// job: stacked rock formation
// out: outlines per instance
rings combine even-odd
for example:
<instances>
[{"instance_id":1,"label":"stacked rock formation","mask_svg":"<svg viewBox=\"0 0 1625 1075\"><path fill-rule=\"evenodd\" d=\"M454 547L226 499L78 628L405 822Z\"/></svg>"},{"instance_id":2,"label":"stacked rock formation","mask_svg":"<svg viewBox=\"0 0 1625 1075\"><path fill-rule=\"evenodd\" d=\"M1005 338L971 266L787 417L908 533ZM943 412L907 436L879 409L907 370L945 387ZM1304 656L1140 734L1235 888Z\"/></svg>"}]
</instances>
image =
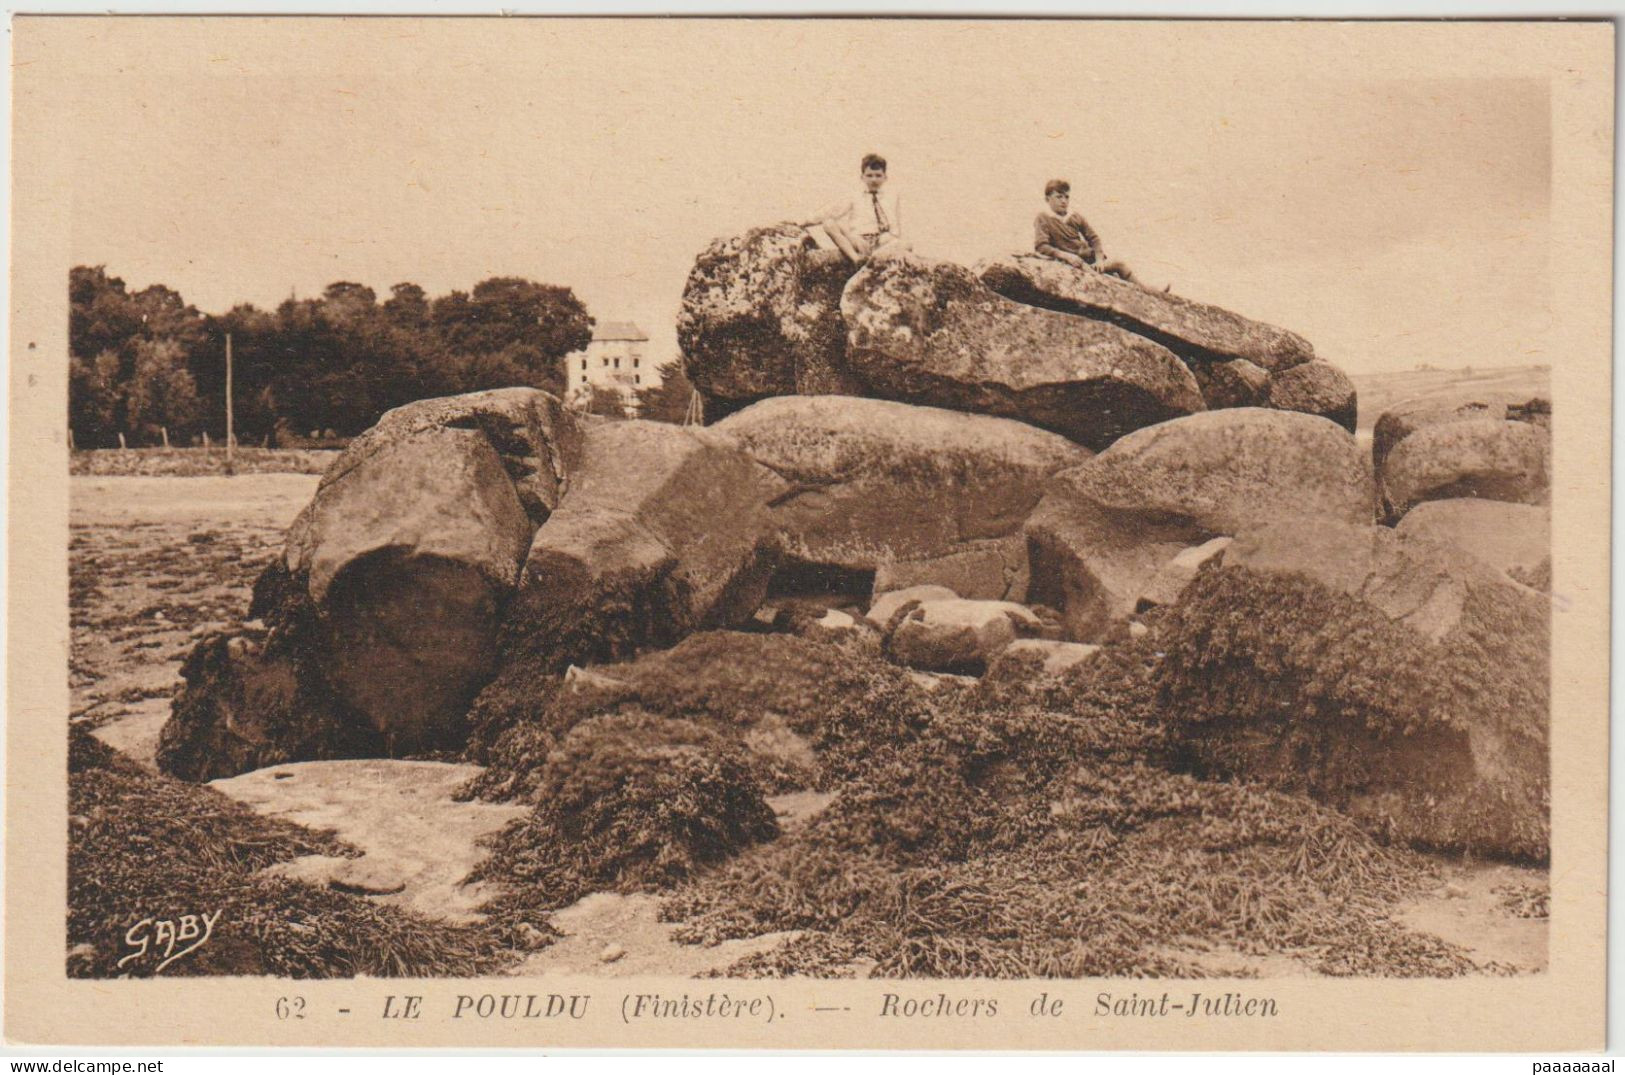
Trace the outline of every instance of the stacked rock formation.
<instances>
[{"instance_id":1,"label":"stacked rock formation","mask_svg":"<svg viewBox=\"0 0 1625 1075\"><path fill-rule=\"evenodd\" d=\"M563 673L569 665L615 659L651 645L670 645L699 627L726 626L749 618L764 594L779 547L765 508L784 488L783 481L713 433L639 421L618 422L574 415L549 394L533 389L507 389L410 404L389 413L336 461L289 532L283 558L261 575L249 613L264 624L204 639L182 670L186 681L160 739L159 764L167 773L205 780L285 761L364 755L401 755L461 745L471 700L496 677Z\"/></svg>"},{"instance_id":2,"label":"stacked rock formation","mask_svg":"<svg viewBox=\"0 0 1625 1075\"><path fill-rule=\"evenodd\" d=\"M1089 460L1091 452L1059 436L1016 421L870 399L796 396L770 399L749 407L711 428L732 438L745 453L786 482L786 491L768 508L788 561L874 575L873 588L884 591L936 580L965 598L1023 600L1028 586L1027 543L1021 528L1055 473Z\"/></svg>"},{"instance_id":3,"label":"stacked rock formation","mask_svg":"<svg viewBox=\"0 0 1625 1075\"><path fill-rule=\"evenodd\" d=\"M1413 844L1537 859L1546 854L1546 769L1549 405L1537 397L1402 403L1381 418L1369 456L1356 440L1354 388L1300 336L1219 309L1037 258L1004 258L972 270L904 255L853 272L798 228L782 224L711 244L690 274L678 327L687 373L705 399L706 429L577 416L537 389L511 389L419 403L391 412L336 462L256 589L253 625L205 638L188 661L159 759L166 771L198 780L305 757L417 754L534 718L538 689L711 628L788 631L864 644L937 683L1008 663L1037 675L1060 674L1126 638L1156 633L1156 688L1183 761L1200 773L1269 781L1335 803L1368 826Z\"/></svg>"},{"instance_id":4,"label":"stacked rock formation","mask_svg":"<svg viewBox=\"0 0 1625 1075\"><path fill-rule=\"evenodd\" d=\"M1196 377L1174 352L1148 334L1123 329L1108 319L1055 314L1035 304L1004 298L963 267L909 256L878 261L854 275L845 260L819 248L805 231L787 223L715 242L700 255L686 285L677 328L687 374L704 399L708 421L770 396L830 394L876 398L1012 418L1053 431L1096 450L1135 428L1206 409Z\"/></svg>"},{"instance_id":5,"label":"stacked rock formation","mask_svg":"<svg viewBox=\"0 0 1625 1075\"><path fill-rule=\"evenodd\" d=\"M770 396L830 394L873 397L1011 417L1061 433L1097 451L1133 429L1204 409L1255 406L1322 415L1354 432L1357 400L1352 382L1299 335L1219 308L1037 256L1019 255L984 262L974 270L909 256L885 259L854 275L839 254L819 249L810 235L796 225L783 224L716 241L701 254L687 282L677 328L687 374L702 394L708 421Z\"/></svg>"},{"instance_id":6,"label":"stacked rock formation","mask_svg":"<svg viewBox=\"0 0 1625 1075\"><path fill-rule=\"evenodd\" d=\"M1016 301L1113 324L1163 345L1192 368L1209 408L1256 406L1314 414L1332 419L1353 433L1356 421L1356 392L1349 378L1330 363L1318 359L1311 344L1297 334L1248 319L1224 309L1166 293L1152 291L1102 272L1079 270L1055 260L1034 255L1018 255L982 262L976 273L990 289Z\"/></svg>"}]
</instances>

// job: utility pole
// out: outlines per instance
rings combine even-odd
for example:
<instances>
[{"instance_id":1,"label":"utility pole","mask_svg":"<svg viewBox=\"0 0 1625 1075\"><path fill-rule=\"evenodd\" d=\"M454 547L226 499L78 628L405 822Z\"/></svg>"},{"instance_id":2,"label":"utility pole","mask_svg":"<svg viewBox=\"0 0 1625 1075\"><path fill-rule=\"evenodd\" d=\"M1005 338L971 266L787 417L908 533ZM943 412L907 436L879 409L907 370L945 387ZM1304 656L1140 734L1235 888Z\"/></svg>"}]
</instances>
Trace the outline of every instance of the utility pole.
<instances>
[{"instance_id":1,"label":"utility pole","mask_svg":"<svg viewBox=\"0 0 1625 1075\"><path fill-rule=\"evenodd\" d=\"M233 381L232 338L229 331L226 335L226 370L225 393L226 419L226 471L228 475L233 473L234 424L233 415Z\"/></svg>"}]
</instances>

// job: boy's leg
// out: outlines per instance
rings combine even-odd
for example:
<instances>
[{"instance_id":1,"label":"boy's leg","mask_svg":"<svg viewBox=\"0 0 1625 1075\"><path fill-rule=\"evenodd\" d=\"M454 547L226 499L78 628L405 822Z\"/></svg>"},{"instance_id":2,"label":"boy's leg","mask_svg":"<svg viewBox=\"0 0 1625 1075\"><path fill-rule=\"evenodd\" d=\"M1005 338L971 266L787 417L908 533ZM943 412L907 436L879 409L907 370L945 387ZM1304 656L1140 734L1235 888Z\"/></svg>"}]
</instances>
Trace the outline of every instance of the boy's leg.
<instances>
[{"instance_id":1,"label":"boy's leg","mask_svg":"<svg viewBox=\"0 0 1625 1075\"><path fill-rule=\"evenodd\" d=\"M1154 286L1146 284L1136 277L1126 265L1120 262L1111 262L1103 267L1102 271L1112 274L1145 290L1155 291ZM1159 290L1163 293L1171 293L1171 282Z\"/></svg>"},{"instance_id":2,"label":"boy's leg","mask_svg":"<svg viewBox=\"0 0 1625 1075\"><path fill-rule=\"evenodd\" d=\"M905 254L911 250L911 246L908 240L893 236L883 236L874 246L868 256L868 260L873 261L883 260Z\"/></svg>"},{"instance_id":3,"label":"boy's leg","mask_svg":"<svg viewBox=\"0 0 1625 1075\"><path fill-rule=\"evenodd\" d=\"M823 222L822 226L826 234L850 261L861 266L867 258L868 250L867 243L860 238L852 235L840 220L831 219Z\"/></svg>"},{"instance_id":4,"label":"boy's leg","mask_svg":"<svg viewBox=\"0 0 1625 1075\"><path fill-rule=\"evenodd\" d=\"M1113 260L1107 262L1100 267L1102 272L1115 276L1129 282L1139 283L1130 268L1124 262Z\"/></svg>"}]
</instances>

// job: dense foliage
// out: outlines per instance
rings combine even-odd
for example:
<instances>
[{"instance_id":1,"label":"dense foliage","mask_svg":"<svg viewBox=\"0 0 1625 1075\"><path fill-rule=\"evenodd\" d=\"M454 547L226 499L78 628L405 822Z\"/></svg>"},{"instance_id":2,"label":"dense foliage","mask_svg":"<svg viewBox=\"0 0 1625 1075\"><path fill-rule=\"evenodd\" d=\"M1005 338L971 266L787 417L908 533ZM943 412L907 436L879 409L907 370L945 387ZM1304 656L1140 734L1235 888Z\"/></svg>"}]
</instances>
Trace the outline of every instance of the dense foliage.
<instances>
[{"instance_id":1,"label":"dense foliage","mask_svg":"<svg viewBox=\"0 0 1625 1075\"><path fill-rule=\"evenodd\" d=\"M219 315L202 314L172 290L159 284L134 292L102 267L77 267L70 271L70 425L78 448L116 446L120 432L130 445L158 443L164 430L173 443L187 443L205 431L216 440L224 436L225 338L232 336L235 430L241 442L291 444L312 432L352 435L374 424L385 410L417 399L523 384L563 393L562 357L587 345L593 322L582 302L567 288L510 277L487 278L472 289L432 298L417 284L400 283L382 303L371 288L352 282L333 282L317 298L290 298L270 312L245 304Z\"/></svg>"},{"instance_id":2,"label":"dense foliage","mask_svg":"<svg viewBox=\"0 0 1625 1075\"><path fill-rule=\"evenodd\" d=\"M639 390L637 394L638 416L643 419L678 424L683 423L688 416L692 400L696 390L685 374L681 362L674 361L658 367L659 383Z\"/></svg>"}]
</instances>

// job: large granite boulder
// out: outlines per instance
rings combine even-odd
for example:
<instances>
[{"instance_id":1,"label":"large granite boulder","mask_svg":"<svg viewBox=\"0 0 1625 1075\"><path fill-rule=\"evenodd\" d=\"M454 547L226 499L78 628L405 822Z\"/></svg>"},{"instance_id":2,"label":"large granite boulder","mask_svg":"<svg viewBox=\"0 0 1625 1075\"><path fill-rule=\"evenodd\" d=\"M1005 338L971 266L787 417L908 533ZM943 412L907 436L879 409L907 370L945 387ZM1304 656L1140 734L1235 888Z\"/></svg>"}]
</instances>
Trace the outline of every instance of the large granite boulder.
<instances>
[{"instance_id":1,"label":"large granite boulder","mask_svg":"<svg viewBox=\"0 0 1625 1075\"><path fill-rule=\"evenodd\" d=\"M872 264L853 277L842 294L841 312L848 327L847 366L863 379L870 396L1016 419L1055 432L1097 450L1133 430L1205 409L1191 371L1167 348L1110 324L1051 312L1002 298L962 267L908 256Z\"/></svg>"},{"instance_id":2,"label":"large granite boulder","mask_svg":"<svg viewBox=\"0 0 1625 1075\"><path fill-rule=\"evenodd\" d=\"M588 428L566 498L531 540L516 593L504 618L499 653L505 680L562 673L569 664L584 665L623 658L648 647L670 646L696 629L743 623L762 601L778 557L777 538L767 505L786 491L786 483L722 437L707 431L637 420L607 422Z\"/></svg>"},{"instance_id":3,"label":"large granite boulder","mask_svg":"<svg viewBox=\"0 0 1625 1075\"><path fill-rule=\"evenodd\" d=\"M549 394L534 389L509 389L417 402L390 412L346 450L325 475L311 503L290 528L283 558L290 576L304 586L322 627L322 669L339 696L406 752L455 740L467 701L492 674L498 625L536 527L559 501L582 436L576 420Z\"/></svg>"},{"instance_id":4,"label":"large granite boulder","mask_svg":"<svg viewBox=\"0 0 1625 1075\"><path fill-rule=\"evenodd\" d=\"M1374 521L1374 490L1366 458L1353 437L1326 419L1289 412L1242 407L1199 414L1144 429L1121 440L1085 464L1060 473L1026 526L1032 575L1028 600L1060 609L1073 641L1097 641L1112 623L1131 614L1160 571L1187 548L1280 519L1308 518L1363 524Z\"/></svg>"},{"instance_id":5,"label":"large granite boulder","mask_svg":"<svg viewBox=\"0 0 1625 1075\"><path fill-rule=\"evenodd\" d=\"M1535 505L1549 503L1551 474L1551 436L1547 428L1528 422L1491 418L1464 419L1422 427L1403 439L1383 456L1378 476L1387 518L1396 523L1415 505L1427 501L1469 497Z\"/></svg>"},{"instance_id":6,"label":"large granite boulder","mask_svg":"<svg viewBox=\"0 0 1625 1075\"><path fill-rule=\"evenodd\" d=\"M419 566L455 565L449 569L490 586L511 590L534 526L490 442L476 431L434 428L376 449L367 459L320 486L312 502L291 527L284 549L287 568L307 580L311 598L326 609L330 592L352 574L404 560L418 560Z\"/></svg>"},{"instance_id":7,"label":"large granite boulder","mask_svg":"<svg viewBox=\"0 0 1625 1075\"><path fill-rule=\"evenodd\" d=\"M718 423L714 431L732 437L745 453L789 484L769 509L787 556L809 563L886 574L876 588L895 588L940 580L965 597L1020 599L1026 572L1022 524L1038 502L1051 474L1090 459L1091 452L1060 436L1011 420L871 399L797 396L764 400Z\"/></svg>"},{"instance_id":8,"label":"large granite boulder","mask_svg":"<svg viewBox=\"0 0 1625 1075\"><path fill-rule=\"evenodd\" d=\"M1395 527L1397 533L1455 547L1524 584L1540 589L1549 587L1551 549L1549 508L1473 498L1428 501L1413 507Z\"/></svg>"},{"instance_id":9,"label":"large granite boulder","mask_svg":"<svg viewBox=\"0 0 1625 1075\"><path fill-rule=\"evenodd\" d=\"M363 741L375 753L402 754L458 744L467 703L493 673L498 627L536 527L559 502L582 439L578 423L552 396L535 389L508 389L416 403L388 412L374 428L355 440L325 474L312 500L289 529L283 554L258 580L250 615L263 621L269 634L201 643L163 736L159 763L178 775L214 775L276 761L353 753Z\"/></svg>"},{"instance_id":10,"label":"large granite boulder","mask_svg":"<svg viewBox=\"0 0 1625 1075\"><path fill-rule=\"evenodd\" d=\"M1494 419L1524 422L1550 429L1552 411L1549 391L1532 385L1525 391L1481 391L1468 386L1426 396L1411 398L1391 405L1378 417L1373 429L1372 451L1374 465L1379 473L1389 452L1403 440L1419 429L1470 419Z\"/></svg>"},{"instance_id":11,"label":"large granite boulder","mask_svg":"<svg viewBox=\"0 0 1625 1075\"><path fill-rule=\"evenodd\" d=\"M1357 394L1354 384L1345 373L1328 362L1315 360L1276 373L1270 377L1266 397L1267 405L1275 409L1316 415L1330 419L1353 434L1357 429Z\"/></svg>"},{"instance_id":12,"label":"large granite boulder","mask_svg":"<svg viewBox=\"0 0 1625 1075\"><path fill-rule=\"evenodd\" d=\"M981 263L976 270L981 280L1000 295L1022 303L1110 322L1154 341L1193 364L1223 363L1240 358L1272 373L1313 360L1313 346L1297 334L1240 316L1227 310L1168 293L1149 290L1106 273L1073 267L1056 260L1034 255L1015 255Z\"/></svg>"},{"instance_id":13,"label":"large granite boulder","mask_svg":"<svg viewBox=\"0 0 1625 1075\"><path fill-rule=\"evenodd\" d=\"M1270 373L1253 363L1241 358L1224 362L1193 364L1192 369L1209 410L1240 407L1269 406Z\"/></svg>"},{"instance_id":14,"label":"large granite boulder","mask_svg":"<svg viewBox=\"0 0 1625 1075\"><path fill-rule=\"evenodd\" d=\"M514 387L422 400L387 411L374 426L353 440L321 479L320 490L337 483L376 452L426 433L449 429L473 431L482 435L499 457L526 512L539 526L562 496L583 435L579 419L554 396L540 389Z\"/></svg>"},{"instance_id":15,"label":"large granite boulder","mask_svg":"<svg viewBox=\"0 0 1625 1075\"><path fill-rule=\"evenodd\" d=\"M678 316L677 330L686 374L704 398L710 422L750 403L771 396L797 394L862 394L862 386L845 369L846 328L839 310L840 296L852 268L838 252L820 251L810 234L795 224L781 224L714 241L699 256L687 280Z\"/></svg>"},{"instance_id":16,"label":"large granite boulder","mask_svg":"<svg viewBox=\"0 0 1625 1075\"><path fill-rule=\"evenodd\" d=\"M1379 526L1300 519L1241 534L1225 553L1223 567L1200 574L1158 624L1158 648L1166 654L1157 672L1163 711L1188 763L1202 775L1265 781L1334 804L1383 837L1433 849L1543 861L1548 849L1549 608L1547 598L1448 546Z\"/></svg>"}]
</instances>

